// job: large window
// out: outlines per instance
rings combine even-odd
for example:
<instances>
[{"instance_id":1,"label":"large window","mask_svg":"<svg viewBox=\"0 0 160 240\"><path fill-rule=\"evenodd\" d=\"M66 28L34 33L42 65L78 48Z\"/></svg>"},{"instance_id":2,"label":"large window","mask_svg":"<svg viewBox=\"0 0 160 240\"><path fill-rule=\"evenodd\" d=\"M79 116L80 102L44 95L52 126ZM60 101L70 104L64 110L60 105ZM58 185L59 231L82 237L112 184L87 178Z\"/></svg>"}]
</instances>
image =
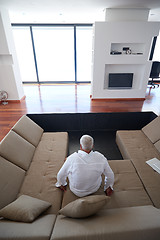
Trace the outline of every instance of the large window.
<instances>
[{"instance_id":1,"label":"large window","mask_svg":"<svg viewBox=\"0 0 160 240\"><path fill-rule=\"evenodd\" d=\"M153 57L153 61L160 61L160 35L157 37L156 44Z\"/></svg>"},{"instance_id":2,"label":"large window","mask_svg":"<svg viewBox=\"0 0 160 240\"><path fill-rule=\"evenodd\" d=\"M91 67L92 45L92 25L88 25L78 26L70 24L71 25L29 25L25 26L13 24L13 32L15 40L17 55L19 63L22 80L24 82L40 82L38 83L47 82L91 82Z\"/></svg>"},{"instance_id":3,"label":"large window","mask_svg":"<svg viewBox=\"0 0 160 240\"><path fill-rule=\"evenodd\" d=\"M74 34L73 27L33 27L33 35L34 39L37 62L39 77L39 82L52 81L74 81L75 76L74 71Z\"/></svg>"},{"instance_id":4,"label":"large window","mask_svg":"<svg viewBox=\"0 0 160 240\"><path fill-rule=\"evenodd\" d=\"M77 81L83 82L84 81L91 81L91 71L92 53L92 28L88 27L77 27L76 30L76 38L77 56Z\"/></svg>"},{"instance_id":5,"label":"large window","mask_svg":"<svg viewBox=\"0 0 160 240\"><path fill-rule=\"evenodd\" d=\"M23 83L24 82L36 82L37 80L35 65L33 51L32 43L31 38L30 28L28 27L14 27L14 31L13 32L15 41L15 45L17 54L18 61L19 63L20 71Z\"/></svg>"}]
</instances>

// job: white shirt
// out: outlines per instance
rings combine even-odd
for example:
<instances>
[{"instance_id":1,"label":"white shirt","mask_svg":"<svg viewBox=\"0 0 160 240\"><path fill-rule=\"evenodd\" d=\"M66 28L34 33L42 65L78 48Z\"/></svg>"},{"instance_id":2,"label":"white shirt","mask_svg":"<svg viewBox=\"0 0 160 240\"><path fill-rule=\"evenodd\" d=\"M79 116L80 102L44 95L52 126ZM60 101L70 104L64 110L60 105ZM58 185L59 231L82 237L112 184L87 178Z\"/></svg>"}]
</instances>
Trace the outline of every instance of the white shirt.
<instances>
[{"instance_id":1,"label":"white shirt","mask_svg":"<svg viewBox=\"0 0 160 240\"><path fill-rule=\"evenodd\" d=\"M105 178L104 191L109 187L113 188L114 180L114 174L108 163L107 159L100 153L96 151L95 152L91 151L89 154L79 149L78 153L76 152L72 154L67 158L62 167L59 171L57 175L57 180L56 187L60 187L62 184L63 186L67 185L67 184L66 180L68 176L69 182L70 190L76 195L80 197L86 196L95 192L99 189L100 185L101 185L102 179L101 175L104 174Z\"/></svg>"}]
</instances>

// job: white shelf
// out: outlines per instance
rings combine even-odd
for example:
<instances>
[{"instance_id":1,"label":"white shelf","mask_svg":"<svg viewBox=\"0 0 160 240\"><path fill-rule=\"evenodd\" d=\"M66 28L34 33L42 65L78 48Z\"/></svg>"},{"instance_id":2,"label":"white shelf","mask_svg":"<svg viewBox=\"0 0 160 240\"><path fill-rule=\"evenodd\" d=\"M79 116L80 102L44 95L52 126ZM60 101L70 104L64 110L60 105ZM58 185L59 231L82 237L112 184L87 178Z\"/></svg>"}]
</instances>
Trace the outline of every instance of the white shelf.
<instances>
[{"instance_id":1,"label":"white shelf","mask_svg":"<svg viewBox=\"0 0 160 240\"><path fill-rule=\"evenodd\" d=\"M111 43L111 44L110 54L113 55L114 55L114 54L111 54L111 52L119 52L126 56L134 55L138 56L137 55L139 56L144 54L145 50L145 44L143 43ZM126 54L125 50L122 50L125 48L129 48L131 50L131 54ZM117 55L116 53L115 56L116 55ZM119 55L121 55L120 53Z\"/></svg>"}]
</instances>

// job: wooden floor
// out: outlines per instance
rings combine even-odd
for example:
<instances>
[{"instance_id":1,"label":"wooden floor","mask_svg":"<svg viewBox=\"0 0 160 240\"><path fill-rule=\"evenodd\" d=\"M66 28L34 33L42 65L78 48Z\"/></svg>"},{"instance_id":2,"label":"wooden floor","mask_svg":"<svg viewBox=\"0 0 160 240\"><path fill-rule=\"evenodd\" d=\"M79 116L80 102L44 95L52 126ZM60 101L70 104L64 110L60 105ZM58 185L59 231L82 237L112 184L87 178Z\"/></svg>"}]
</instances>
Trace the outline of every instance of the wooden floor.
<instances>
[{"instance_id":1,"label":"wooden floor","mask_svg":"<svg viewBox=\"0 0 160 240\"><path fill-rule=\"evenodd\" d=\"M27 113L44 113L69 112L73 113L82 112L132 112L139 111L137 112L146 111L152 111L159 115L160 115L160 88L152 89L149 94L149 89L147 89L145 101L140 101L136 100L132 101L128 101L112 100L114 101L106 100L91 100L90 98L91 88L90 84L70 84L68 85L24 85L24 93L26 98L19 103L14 103L10 102L6 105L2 105L0 102L0 139L1 141L11 128L21 116Z\"/></svg>"}]
</instances>

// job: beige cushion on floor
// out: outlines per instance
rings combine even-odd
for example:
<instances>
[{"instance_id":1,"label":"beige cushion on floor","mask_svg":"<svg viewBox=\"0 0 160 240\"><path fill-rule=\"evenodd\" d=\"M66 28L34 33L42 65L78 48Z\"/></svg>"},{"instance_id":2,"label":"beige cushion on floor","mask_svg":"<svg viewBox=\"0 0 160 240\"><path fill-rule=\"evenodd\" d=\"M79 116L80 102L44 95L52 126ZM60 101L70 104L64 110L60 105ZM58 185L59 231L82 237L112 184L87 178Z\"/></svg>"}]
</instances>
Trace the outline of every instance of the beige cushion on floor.
<instances>
[{"instance_id":1,"label":"beige cushion on floor","mask_svg":"<svg viewBox=\"0 0 160 240\"><path fill-rule=\"evenodd\" d=\"M95 215L89 218L81 219L74 219L65 217L61 215L57 217L57 219L52 233L51 240L65 240L63 239L75 240L79 239L84 240L93 240L104 239L115 240L119 239L128 240L149 240L153 239L155 240L159 240L160 232L160 210L155 208L152 206L141 206L143 207L138 207L122 208L116 209L102 210Z\"/></svg>"},{"instance_id":2,"label":"beige cushion on floor","mask_svg":"<svg viewBox=\"0 0 160 240\"><path fill-rule=\"evenodd\" d=\"M16 133L12 131L10 131L2 141L0 144L0 155L16 165L20 167L25 170L27 170L29 166L33 156L35 149L35 147L23 138Z\"/></svg>"},{"instance_id":3,"label":"beige cushion on floor","mask_svg":"<svg viewBox=\"0 0 160 240\"><path fill-rule=\"evenodd\" d=\"M12 129L14 131L25 139L29 142L35 146L37 146L40 140L44 130L38 125L28 117L25 115L24 114L14 126Z\"/></svg>"},{"instance_id":4,"label":"beige cushion on floor","mask_svg":"<svg viewBox=\"0 0 160 240\"><path fill-rule=\"evenodd\" d=\"M51 206L51 204L45 201L40 200L26 195L21 195L20 197L13 202L8 205L2 209L0 211L0 217L2 217L10 220L24 222L32 222L43 212Z\"/></svg>"},{"instance_id":5,"label":"beige cushion on floor","mask_svg":"<svg viewBox=\"0 0 160 240\"><path fill-rule=\"evenodd\" d=\"M88 217L95 214L96 213L105 205L110 198L106 196L102 195L93 195L81 198L80 198L70 203L60 210L59 213L64 215L68 217L77 218L83 218Z\"/></svg>"},{"instance_id":6,"label":"beige cushion on floor","mask_svg":"<svg viewBox=\"0 0 160 240\"><path fill-rule=\"evenodd\" d=\"M144 127L143 126L142 130L145 134L150 140L153 143L158 142L156 141L160 140L160 116L156 118L151 122Z\"/></svg>"},{"instance_id":7,"label":"beige cushion on floor","mask_svg":"<svg viewBox=\"0 0 160 240\"><path fill-rule=\"evenodd\" d=\"M48 215L40 217L33 222L31 223L27 223L17 222L6 220L0 220L0 239L7 240L27 239L28 240L48 240L50 237L55 221L56 215Z\"/></svg>"},{"instance_id":8,"label":"beige cushion on floor","mask_svg":"<svg viewBox=\"0 0 160 240\"><path fill-rule=\"evenodd\" d=\"M23 181L25 175L25 171L5 159L1 157L0 158L0 209L4 207L16 199L17 196Z\"/></svg>"}]
</instances>

